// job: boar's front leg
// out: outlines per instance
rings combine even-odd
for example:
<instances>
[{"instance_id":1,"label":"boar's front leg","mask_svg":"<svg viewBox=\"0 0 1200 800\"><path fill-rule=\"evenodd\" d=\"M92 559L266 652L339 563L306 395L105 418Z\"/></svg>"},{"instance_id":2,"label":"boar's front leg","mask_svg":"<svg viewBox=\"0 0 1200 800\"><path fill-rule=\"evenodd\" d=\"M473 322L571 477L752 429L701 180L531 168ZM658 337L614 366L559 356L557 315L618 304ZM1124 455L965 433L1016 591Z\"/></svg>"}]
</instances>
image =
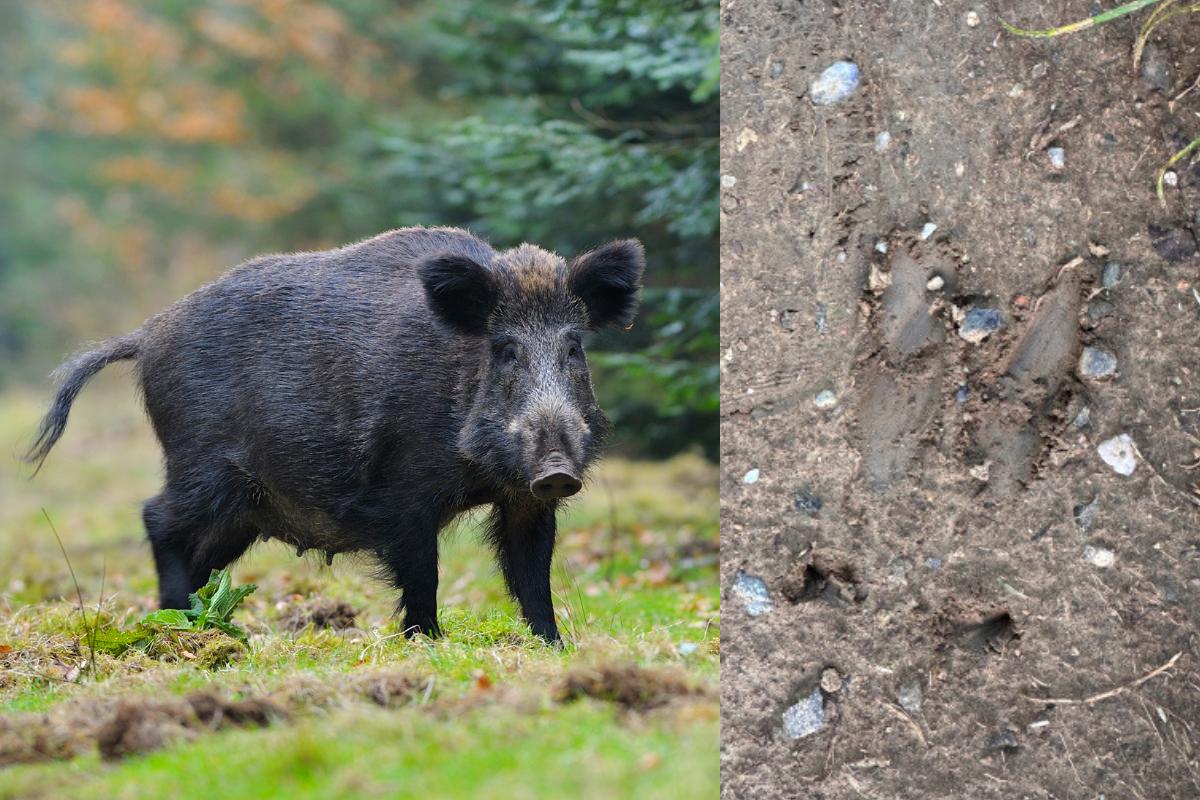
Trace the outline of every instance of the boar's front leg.
<instances>
[{"instance_id":1,"label":"boar's front leg","mask_svg":"<svg viewBox=\"0 0 1200 800\"><path fill-rule=\"evenodd\" d=\"M391 574L394 584L401 592L399 607L405 614L404 630L407 636L420 633L436 639L441 633L437 620L438 557L437 524L411 525L407 534L380 551L380 556Z\"/></svg>"},{"instance_id":2,"label":"boar's front leg","mask_svg":"<svg viewBox=\"0 0 1200 800\"><path fill-rule=\"evenodd\" d=\"M510 592L520 605L523 614L535 634L552 643L561 642L555 620L550 587L550 570L556 534L555 506L538 503L525 506L497 504L492 524L492 537L503 574Z\"/></svg>"}]
</instances>

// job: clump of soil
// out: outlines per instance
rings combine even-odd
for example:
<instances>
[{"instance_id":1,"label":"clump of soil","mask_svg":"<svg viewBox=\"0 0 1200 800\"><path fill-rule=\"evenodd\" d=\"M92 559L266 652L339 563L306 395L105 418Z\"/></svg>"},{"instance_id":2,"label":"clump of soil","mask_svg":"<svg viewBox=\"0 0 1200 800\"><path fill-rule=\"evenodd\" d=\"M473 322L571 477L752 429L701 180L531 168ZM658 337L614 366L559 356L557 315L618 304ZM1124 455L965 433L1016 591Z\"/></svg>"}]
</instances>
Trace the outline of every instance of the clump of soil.
<instances>
[{"instance_id":1,"label":"clump of soil","mask_svg":"<svg viewBox=\"0 0 1200 800\"><path fill-rule=\"evenodd\" d=\"M266 699L231 701L211 692L199 692L180 700L125 699L118 702L114 713L96 732L96 741L101 757L106 760L114 760L164 747L175 742L193 738L202 733L237 727L265 727L272 719L286 717L284 710Z\"/></svg>"},{"instance_id":2,"label":"clump of soil","mask_svg":"<svg viewBox=\"0 0 1200 800\"><path fill-rule=\"evenodd\" d=\"M409 704L424 693L429 685L429 680L403 673L385 672L359 676L355 683L355 689L363 697L384 708L394 708Z\"/></svg>"},{"instance_id":3,"label":"clump of soil","mask_svg":"<svg viewBox=\"0 0 1200 800\"><path fill-rule=\"evenodd\" d=\"M300 631L309 626L319 629L345 630L354 627L358 611L347 602L322 598L291 606L280 619L284 628L291 631Z\"/></svg>"},{"instance_id":4,"label":"clump of soil","mask_svg":"<svg viewBox=\"0 0 1200 800\"><path fill-rule=\"evenodd\" d=\"M653 670L630 665L607 665L597 668L577 669L568 674L556 692L555 697L560 702L572 702L585 696L614 703L626 710L644 711L664 706L676 698L703 694L702 689L691 684L676 672L665 670Z\"/></svg>"},{"instance_id":5,"label":"clump of soil","mask_svg":"<svg viewBox=\"0 0 1200 800\"><path fill-rule=\"evenodd\" d=\"M112 760L161 748L174 742L191 739L205 733L240 727L263 727L278 719L287 719L289 714L282 706L266 698L250 698L236 702L213 692L196 692L184 698L131 697L115 701L90 701L65 704L46 714L26 713L0 717L0 767L17 764L70 759L97 748L102 758Z\"/></svg>"},{"instance_id":6,"label":"clump of soil","mask_svg":"<svg viewBox=\"0 0 1200 800\"><path fill-rule=\"evenodd\" d=\"M0 768L20 764L69 759L82 754L92 747L92 739L87 728L62 723L47 716L29 713L0 716Z\"/></svg>"}]
</instances>

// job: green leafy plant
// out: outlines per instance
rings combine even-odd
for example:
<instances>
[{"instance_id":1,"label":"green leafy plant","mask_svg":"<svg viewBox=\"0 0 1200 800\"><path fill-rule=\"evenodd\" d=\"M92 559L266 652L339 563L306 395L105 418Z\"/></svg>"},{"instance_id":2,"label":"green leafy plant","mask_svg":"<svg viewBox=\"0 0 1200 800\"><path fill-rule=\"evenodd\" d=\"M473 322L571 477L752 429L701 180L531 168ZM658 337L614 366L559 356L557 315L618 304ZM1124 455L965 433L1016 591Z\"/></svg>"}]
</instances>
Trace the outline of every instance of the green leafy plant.
<instances>
[{"instance_id":1,"label":"green leafy plant","mask_svg":"<svg viewBox=\"0 0 1200 800\"><path fill-rule=\"evenodd\" d=\"M1018 28L1002 19L1001 24L1008 31L1017 36L1044 38L1054 37L1082 30L1113 21L1151 6L1157 6L1140 29L1134 48L1133 63L1135 69L1139 66L1145 47L1154 31L1165 22L1193 13L1200 13L1200 2L1183 3L1179 0L1134 0L1109 10L1075 22L1049 29L1037 30ZM1200 136L1175 153L1157 172L1156 193L1161 204L1166 205L1164 186L1166 175L1170 168L1200 148Z\"/></svg>"},{"instance_id":2,"label":"green leafy plant","mask_svg":"<svg viewBox=\"0 0 1200 800\"><path fill-rule=\"evenodd\" d=\"M192 606L188 609L163 609L146 614L134 628L124 631L114 626L97 627L88 634L96 650L118 655L131 647L145 650L157 636L167 631L184 632L198 632L216 629L244 643L248 639L247 633L231 619L234 611L257 587L254 583L234 587L228 570L214 570L206 584L190 596Z\"/></svg>"}]
</instances>

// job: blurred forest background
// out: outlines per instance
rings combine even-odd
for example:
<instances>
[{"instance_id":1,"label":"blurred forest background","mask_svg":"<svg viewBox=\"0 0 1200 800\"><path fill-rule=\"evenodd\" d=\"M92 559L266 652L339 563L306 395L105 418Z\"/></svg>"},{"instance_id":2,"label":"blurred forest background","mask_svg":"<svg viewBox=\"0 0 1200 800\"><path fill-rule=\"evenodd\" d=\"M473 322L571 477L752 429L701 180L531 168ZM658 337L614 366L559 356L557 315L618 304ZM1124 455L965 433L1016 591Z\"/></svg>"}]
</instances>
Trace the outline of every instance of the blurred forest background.
<instances>
[{"instance_id":1,"label":"blurred forest background","mask_svg":"<svg viewBox=\"0 0 1200 800\"><path fill-rule=\"evenodd\" d=\"M633 330L598 336L589 349L599 395L617 427L617 446L630 455L660 457L699 445L716 458L718 396L717 284L718 0L544 0L540 2L332 0L243 0L131 2L127 0L51 0L0 4L0 382L44 386L46 372L83 342L119 334L235 264L257 253L329 248L408 224L465 225L500 248L531 240L569 257L613 237L639 236L647 246L649 268L643 312Z\"/></svg>"}]
</instances>

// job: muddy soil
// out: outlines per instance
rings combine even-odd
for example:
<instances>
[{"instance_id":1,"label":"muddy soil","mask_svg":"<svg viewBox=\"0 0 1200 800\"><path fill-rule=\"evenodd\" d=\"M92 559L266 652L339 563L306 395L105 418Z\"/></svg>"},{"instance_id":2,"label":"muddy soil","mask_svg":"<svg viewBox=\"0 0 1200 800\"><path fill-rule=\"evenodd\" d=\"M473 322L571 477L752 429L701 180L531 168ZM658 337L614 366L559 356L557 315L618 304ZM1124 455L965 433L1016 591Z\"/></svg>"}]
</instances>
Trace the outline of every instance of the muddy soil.
<instances>
[{"instance_id":1,"label":"muddy soil","mask_svg":"<svg viewBox=\"0 0 1200 800\"><path fill-rule=\"evenodd\" d=\"M1143 78L1128 60L1141 17L1055 40L1016 39L1000 32L999 15L1041 29L1095 11L1088 3L726 1L722 37L722 793L728 798L1200 798L1200 256L1200 166L1183 167L1163 209L1152 192L1157 166L1200 131L1200 87L1179 97L1200 75L1200 18L1186 20L1155 41L1161 68ZM859 64L862 85L840 104L813 106L809 83L839 58ZM1097 448L1122 433L1131 438L1132 475L1117 474ZM770 597L763 603L747 576L761 578Z\"/></svg>"}]
</instances>

